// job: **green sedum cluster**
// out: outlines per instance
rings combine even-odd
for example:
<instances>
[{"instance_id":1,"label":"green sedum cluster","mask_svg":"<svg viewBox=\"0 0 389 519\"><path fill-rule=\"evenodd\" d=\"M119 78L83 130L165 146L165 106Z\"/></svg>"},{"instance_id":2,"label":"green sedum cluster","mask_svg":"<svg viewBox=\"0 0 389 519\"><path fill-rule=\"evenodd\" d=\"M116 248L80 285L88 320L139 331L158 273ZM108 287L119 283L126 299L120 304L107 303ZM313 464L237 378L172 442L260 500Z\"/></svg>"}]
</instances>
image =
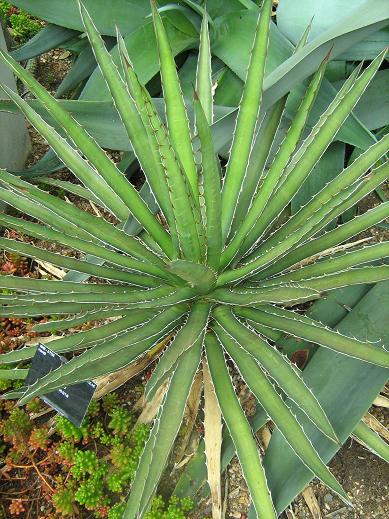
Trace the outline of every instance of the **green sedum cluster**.
<instances>
[{"instance_id":1,"label":"green sedum cluster","mask_svg":"<svg viewBox=\"0 0 389 519\"><path fill-rule=\"evenodd\" d=\"M117 68L86 9L80 4L81 17L96 58L158 208L157 214L92 138L37 81L4 52L1 57L36 97L41 110L51 116L67 135L65 140L36 109L3 85L3 90L48 142L58 156L84 186L77 191L116 217L117 225L89 213L5 171L0 171L0 195L6 203L41 223L2 214L0 223L27 235L73 248L84 256L78 259L50 252L31 244L0 237L0 248L52 263L59 267L110 281L106 283L43 280L0 275L0 287L17 293L1 296L0 316L29 317L67 314L65 318L36 325L35 331L58 331L100 319L100 326L52 341L51 347L59 353L85 350L23 391L9 392L8 398L20 398L21 403L61 387L120 370L140 358L155 355L155 346L171 338L145 387L147 402L168 382L160 409L140 459L127 504L119 511L125 519L146 517L179 429L192 383L200 365L209 373L224 422L233 441L258 516L265 519L276 517L257 443L236 394L228 368L231 360L253 395L309 470L348 503L347 495L317 453L281 393L287 395L333 443L339 440L323 409L294 366L272 345L280 331L365 362L389 368L389 353L378 345L349 338L301 314L301 304L316 300L338 287L389 279L389 267L380 261L389 255L388 242L361 247L340 246L359 233L389 217L389 201L326 233L322 230L389 177L389 164L383 160L389 144L389 134L377 141L290 218L286 218L288 206L353 109L387 54L383 51L367 68L356 67L312 129L306 125L328 62L328 55L308 84L298 110L272 160L271 149L289 95L281 91L271 108L261 103L272 1L263 2L227 164L219 159L212 136L213 108L210 53L207 15L203 18L196 83L193 94L195 129L191 129L166 31L156 6L152 4L154 26L158 45L166 118L161 119L145 87L139 82L121 35L117 34L121 66ZM34 346L0 356L1 363L24 363L35 354ZM111 417L112 429L119 435L126 431L126 417L118 412ZM77 497L88 506L98 496L85 487ZM122 488L118 478L112 478L111 487Z\"/></svg>"},{"instance_id":2,"label":"green sedum cluster","mask_svg":"<svg viewBox=\"0 0 389 519\"><path fill-rule=\"evenodd\" d=\"M96 517L100 517L100 510L108 510L114 515L124 505L120 503L113 504L128 488L134 478L141 454L150 433L150 426L143 424L134 425L134 418L129 412L118 406L117 399L109 398L104 399L103 405L109 405L111 417L122 416L122 425L126 425L127 429L120 428L121 433L108 433L100 420L92 425L90 421L91 413L89 412L82 429L78 429L65 418L57 416L56 425L56 430L66 440L59 443L57 447L58 455L67 468L69 475L65 484L59 482L53 500L56 511L64 516L71 515L75 510L75 505L79 504L94 512ZM100 443L109 449L109 455L102 456L98 449L92 450ZM89 441L87 449L82 449L79 443L84 443L86 439L92 437L94 441ZM92 405L92 416L100 406ZM123 411L119 415L118 410Z\"/></svg>"},{"instance_id":3,"label":"green sedum cluster","mask_svg":"<svg viewBox=\"0 0 389 519\"><path fill-rule=\"evenodd\" d=\"M13 38L19 42L23 42L36 35L41 29L42 25L28 13L25 11L14 8L8 1L0 1L0 18L3 20L7 20L9 24Z\"/></svg>"}]
</instances>

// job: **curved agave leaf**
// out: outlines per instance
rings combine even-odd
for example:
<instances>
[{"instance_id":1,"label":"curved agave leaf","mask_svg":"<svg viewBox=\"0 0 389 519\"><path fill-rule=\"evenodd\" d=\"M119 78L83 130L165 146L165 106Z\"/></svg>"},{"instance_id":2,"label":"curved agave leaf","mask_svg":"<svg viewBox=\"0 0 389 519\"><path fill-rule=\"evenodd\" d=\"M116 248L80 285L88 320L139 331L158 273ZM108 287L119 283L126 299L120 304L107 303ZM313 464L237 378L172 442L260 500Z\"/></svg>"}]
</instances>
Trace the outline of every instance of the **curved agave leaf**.
<instances>
[{"instance_id":1,"label":"curved agave leaf","mask_svg":"<svg viewBox=\"0 0 389 519\"><path fill-rule=\"evenodd\" d=\"M362 421L360 421L353 431L353 437L357 439L357 441L361 443L369 449L370 451L379 456L384 460L389 463L389 447L388 443L383 440L380 436L367 425Z\"/></svg>"},{"instance_id":2,"label":"curved agave leaf","mask_svg":"<svg viewBox=\"0 0 389 519\"><path fill-rule=\"evenodd\" d=\"M92 265L88 262L69 257L56 253L52 253L38 247L24 243L4 238L0 238L0 246L5 250L52 263L54 265L67 269L86 273L91 275L95 275L104 279L114 280L142 286L145 282L148 286L154 286L159 284L157 280L152 280L150 285L146 277L121 270L109 267Z\"/></svg>"},{"instance_id":3,"label":"curved agave leaf","mask_svg":"<svg viewBox=\"0 0 389 519\"><path fill-rule=\"evenodd\" d=\"M377 224L389 217L389 202L385 202L374 208L327 233L319 237L313 239L298 247L278 260L277 263L268 267L251 279L263 279L283 271L289 267L297 264L303 260L309 262L318 259L317 254L327 251L331 253L333 247L340 243L342 243L368 228Z\"/></svg>"},{"instance_id":4,"label":"curved agave leaf","mask_svg":"<svg viewBox=\"0 0 389 519\"><path fill-rule=\"evenodd\" d=\"M101 33L114 36L116 31L115 24L118 24L122 32L129 33L138 27L150 12L150 8L147 2L141 4L136 0L116 0L109 5L103 0L86 0L85 5L91 12L96 20L97 27ZM59 0L37 0L33 5L27 0L15 0L14 5L27 11L36 16L58 25L83 32L84 28L77 6L77 1L64 3ZM123 13L130 8L131 10L131 16L123 16Z\"/></svg>"},{"instance_id":5,"label":"curved agave leaf","mask_svg":"<svg viewBox=\"0 0 389 519\"><path fill-rule=\"evenodd\" d=\"M54 332L71 329L86 323L91 323L103 319L117 317L122 315L125 313L125 309L121 308L117 309L110 307L101 310L88 312L69 317L64 319L60 319L36 324L33 326L33 330L39 333L46 332ZM144 315L145 310L142 308L142 315Z\"/></svg>"},{"instance_id":6,"label":"curved agave leaf","mask_svg":"<svg viewBox=\"0 0 389 519\"><path fill-rule=\"evenodd\" d=\"M324 31L332 27L334 23L338 22L340 18L345 18L346 16L359 13L359 9L364 7L365 0L356 0L351 6L347 4L347 0L339 1L328 0L325 5L316 0L312 2L309 1L297 2L293 0L282 0L278 8L277 15L278 24L283 33L293 42L297 41L305 27L307 23L311 22L312 27L310 39L314 38ZM383 46L376 53L376 54L382 50Z\"/></svg>"},{"instance_id":7,"label":"curved agave leaf","mask_svg":"<svg viewBox=\"0 0 389 519\"><path fill-rule=\"evenodd\" d=\"M23 380L27 377L29 370L27 369L21 369L15 368L11 370L4 369L0 369L0 380Z\"/></svg>"},{"instance_id":8,"label":"curved agave leaf","mask_svg":"<svg viewBox=\"0 0 389 519\"><path fill-rule=\"evenodd\" d=\"M33 37L24 44L11 52L11 55L15 60L20 61L28 60L53 49L57 48L73 39L80 34L79 32L65 27L53 24L48 24Z\"/></svg>"}]
</instances>

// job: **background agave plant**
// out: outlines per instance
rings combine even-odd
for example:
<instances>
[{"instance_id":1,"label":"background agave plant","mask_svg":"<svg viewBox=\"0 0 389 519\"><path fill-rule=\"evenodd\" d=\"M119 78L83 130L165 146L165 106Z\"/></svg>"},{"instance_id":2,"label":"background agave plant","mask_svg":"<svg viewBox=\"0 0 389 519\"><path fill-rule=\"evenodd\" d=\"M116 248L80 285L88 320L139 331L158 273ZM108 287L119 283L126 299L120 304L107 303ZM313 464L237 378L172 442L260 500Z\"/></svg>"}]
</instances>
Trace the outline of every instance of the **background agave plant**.
<instances>
[{"instance_id":1,"label":"background agave plant","mask_svg":"<svg viewBox=\"0 0 389 519\"><path fill-rule=\"evenodd\" d=\"M307 468L348 503L347 495L318 455L291 408L290 400L331 442L339 443L336 433L318 401L296 369L273 345L280 331L316 343L341 354L385 368L389 367L389 354L381 345L360 341L330 329L302 313L302 304L324 297L330 291L340 287L389 279L389 267L381 263L389 254L387 242L363 247L348 242L352 237L389 216L389 202L327 232L329 224L389 177L389 165L383 158L388 149L388 135L370 147L288 220L285 211L373 78L386 54L382 53L364 70L359 66L347 80L307 137L299 144L327 65L327 57L309 82L297 112L269 167L265 167L288 98L284 96L264 114L260 111L272 2L265 0L259 20L227 165L218 160L210 127L214 119L207 15L203 18L196 83L193 93L196 138L193 139L166 30L153 3L152 12L159 53L167 121L161 119L146 89L139 81L121 35L117 34L121 63L117 68L87 10L80 4L81 17L93 51L160 212L156 218L139 194L89 134L13 58L2 52L1 57L34 94L42 107L66 132L66 140L30 106L7 87L2 87L82 184L77 193L105 209L123 223L131 214L143 230L135 239L133 230L92 215L3 170L0 174L0 193L5 202L42 223L1 214L0 223L31 236L54 242L99 259L99 264L56 254L28 244L1 237L2 248L109 281L104 283L41 280L0 276L0 286L13 293L2 295L1 316L69 315L66 319L35 326L35 330L58 330L107 317L118 317L107 324L53 341L51 349L62 353L82 349L86 350L21 393L9 393L8 398L20 397L20 403L58 388L119 370L146 354L163 341L169 341L145 389L148 401L166 384L167 388L133 483L124 518L142 517L150 503L182 421L186 400L201 362L203 371L205 402L205 436L211 482L220 478L220 455L209 443L224 421L238 454L257 516L268 518L276 516L257 445L235 392L228 368L234 366L257 400ZM21 363L33 357L35 349L31 347L1 355L0 363ZM220 496L214 495L214 516L220 516ZM25 376L25 370L16 370L12 376ZM305 44L306 33L298 46Z\"/></svg>"}]
</instances>

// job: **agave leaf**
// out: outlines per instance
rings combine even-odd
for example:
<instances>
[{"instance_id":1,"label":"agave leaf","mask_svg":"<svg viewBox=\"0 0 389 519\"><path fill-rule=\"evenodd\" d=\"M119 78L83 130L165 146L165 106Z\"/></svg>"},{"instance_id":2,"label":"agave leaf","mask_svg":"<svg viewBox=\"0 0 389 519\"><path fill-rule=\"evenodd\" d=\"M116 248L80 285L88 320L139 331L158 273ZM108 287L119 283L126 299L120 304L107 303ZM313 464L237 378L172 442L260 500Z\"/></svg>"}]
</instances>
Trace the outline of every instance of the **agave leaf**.
<instances>
[{"instance_id":1,"label":"agave leaf","mask_svg":"<svg viewBox=\"0 0 389 519\"><path fill-rule=\"evenodd\" d=\"M156 391L167 374L172 370L183 354L194 346L200 340L202 343L208 321L210 309L210 304L196 301L193 305L189 313L187 321L179 331L159 361L145 388L145 398L150 401L153 397Z\"/></svg>"},{"instance_id":2,"label":"agave leaf","mask_svg":"<svg viewBox=\"0 0 389 519\"><path fill-rule=\"evenodd\" d=\"M265 281L261 286L270 286L274 284L283 283L290 281L296 281L319 277L325 275L339 272L361 264L384 258L389 256L389 243L384 242L373 245L351 252L347 252L339 256L329 258L329 259L316 262L310 265L304 266L287 274L283 274L274 278Z\"/></svg>"},{"instance_id":3,"label":"agave leaf","mask_svg":"<svg viewBox=\"0 0 389 519\"><path fill-rule=\"evenodd\" d=\"M236 364L243 378L246 382L252 392L258 400L292 448L306 466L330 488L336 493L348 504L350 504L347 495L335 478L320 458L307 437L296 419L275 389L265 374L259 367L251 355L245 352L243 348L239 348L236 342L225 333L220 333L219 337L224 347Z\"/></svg>"},{"instance_id":4,"label":"agave leaf","mask_svg":"<svg viewBox=\"0 0 389 519\"><path fill-rule=\"evenodd\" d=\"M0 222L12 229L20 230L27 235L36 237L42 240L56 242L102 259L117 267L119 266L139 272L144 272L150 269L144 263L126 256L117 253L106 248L90 242L73 237L66 236L62 233L38 224L33 224L24 220L5 215L0 215ZM23 247L25 251L29 250L32 255L36 253L35 257L72 270L98 276L102 272L115 276L115 271L110 267L105 267L97 266L95 271L91 274L90 270L94 267L87 260L81 262L75 259L48 252L44 250L28 245L18 242L11 243L12 240L7 240L8 246ZM138 286L156 286L161 284L162 280L148 278L146 275L144 278L135 276L132 281L142 284ZM128 272L127 282L130 282L130 277ZM165 274L161 270L161 274L165 279ZM79 269L85 267L87 271Z\"/></svg>"},{"instance_id":5,"label":"agave leaf","mask_svg":"<svg viewBox=\"0 0 389 519\"><path fill-rule=\"evenodd\" d=\"M22 61L30 59L56 48L60 47L67 42L78 36L79 32L68 28L52 24L48 24L38 32L35 36L19 47L10 53L13 58L18 61Z\"/></svg>"},{"instance_id":6,"label":"agave leaf","mask_svg":"<svg viewBox=\"0 0 389 519\"><path fill-rule=\"evenodd\" d=\"M132 489L123 518L128 519L134 519L143 515L148 508L160 477L179 429L194 376L199 365L202 345L203 340L199 339L194 347L190 348L179 360L170 381L168 389L148 441L141 456L135 478L132 485ZM158 444L158 452L155 451L155 444Z\"/></svg>"},{"instance_id":7,"label":"agave leaf","mask_svg":"<svg viewBox=\"0 0 389 519\"><path fill-rule=\"evenodd\" d=\"M187 464L179 479L174 491L174 495L181 498L191 496L206 497L209 493L208 485L205 484L207 479L207 472L204 441L202 440L199 445L196 453ZM234 444L226 428L224 428L223 435L221 458L221 469L224 472L234 456L236 455ZM263 409L258 406L257 410L253 416L249 418L249 424L253 431L257 431L269 420ZM201 496L198 494L201 490Z\"/></svg>"},{"instance_id":8,"label":"agave leaf","mask_svg":"<svg viewBox=\"0 0 389 519\"><path fill-rule=\"evenodd\" d=\"M222 248L222 235L220 218L221 210L221 192L220 169L216 153L214 148L211 130L206 115L201 104L201 100L196 98L198 94L195 94L194 103L198 133L201 145L201 173L200 180L202 191L201 195L204 199L203 216L207 239L207 264L213 269L218 270Z\"/></svg>"},{"instance_id":9,"label":"agave leaf","mask_svg":"<svg viewBox=\"0 0 389 519\"><path fill-rule=\"evenodd\" d=\"M114 287L108 284L90 283L83 284L76 282L42 279L38 279L27 277L22 277L7 275L2 275L0 278L0 287L10 290L47 294L53 293L64 294L69 294L73 292L84 293L108 293L124 291L129 292L134 288L129 286Z\"/></svg>"},{"instance_id":10,"label":"agave leaf","mask_svg":"<svg viewBox=\"0 0 389 519\"><path fill-rule=\"evenodd\" d=\"M30 369L21 369L16 368L12 369L0 369L0 380L23 380L27 377L29 370Z\"/></svg>"},{"instance_id":11,"label":"agave leaf","mask_svg":"<svg viewBox=\"0 0 389 519\"><path fill-rule=\"evenodd\" d=\"M286 95L281 98L271 107L267 110L259 126L251 152L248 165L241 192L235 212L230 234L234 237L244 220L260 181L264 174L266 162L269 158L269 154L273 144L277 131L280 129L282 117L283 117L288 95ZM294 51L300 50L306 43L310 30L310 25L308 25Z\"/></svg>"},{"instance_id":12,"label":"agave leaf","mask_svg":"<svg viewBox=\"0 0 389 519\"><path fill-rule=\"evenodd\" d=\"M12 206L43 221L43 216L48 218L46 223L66 233L76 232L76 235L87 239L94 238L106 244L141 260L145 260L163 266L163 261L134 238L102 219L94 216L74 206L31 185L0 169L0 186L7 186L8 189L0 188L3 199Z\"/></svg>"},{"instance_id":13,"label":"agave leaf","mask_svg":"<svg viewBox=\"0 0 389 519\"><path fill-rule=\"evenodd\" d=\"M109 307L102 310L88 312L65 318L66 319L51 320L42 323L38 323L33 326L33 330L39 333L48 332L53 333L58 331L67 330L74 328L85 323L88 323L104 319L107 319L124 315L126 309L122 308L117 309L115 308ZM142 309L142 313L147 311Z\"/></svg>"},{"instance_id":14,"label":"agave leaf","mask_svg":"<svg viewBox=\"0 0 389 519\"><path fill-rule=\"evenodd\" d=\"M168 306L191 300L197 293L190 288L182 288L172 292L172 288L160 287L160 288L141 290L119 291L110 293L96 294L90 293L52 294L19 296L15 305L15 298L8 296L2 296L1 300L6 302L7 307L1 309L1 312L8 315L15 308L15 312L24 306L30 306L29 303L45 303L52 302L53 307L58 303L83 303L102 306L113 304L117 304L128 309L133 308L154 308ZM42 310L37 307L37 311Z\"/></svg>"},{"instance_id":15,"label":"agave leaf","mask_svg":"<svg viewBox=\"0 0 389 519\"><path fill-rule=\"evenodd\" d=\"M358 157L353 163L346 168L336 177L330 182L282 227L282 228L267 241L267 246L278 242L276 240L282 240L291 232L306 222L307 218L322 208L327 203L331 203L335 205L337 201L336 196L359 180L366 171L372 166L386 153L389 143L389 135L384 137ZM388 170L388 166L384 164L371 173L374 175L378 171Z\"/></svg>"},{"instance_id":16,"label":"agave leaf","mask_svg":"<svg viewBox=\"0 0 389 519\"><path fill-rule=\"evenodd\" d=\"M57 266L99 277L123 282L140 286L157 286L161 284L162 280L152 278L148 279L145 275L147 273L154 275L159 272L163 277L163 271L149 264L132 260L127 261L127 268L132 262L132 268L138 272L142 272L143 274L130 273L119 269L115 267L111 267L92 265L87 261L83 261L56 253L52 253L38 247L25 243L3 238L0 238L0 243L3 248L8 251L23 254L27 256L49 262Z\"/></svg>"},{"instance_id":17,"label":"agave leaf","mask_svg":"<svg viewBox=\"0 0 389 519\"><path fill-rule=\"evenodd\" d=\"M270 108L266 112L261 122L251 151L246 173L234 215L234 219L232 223L230 235L234 236L244 222L248 209L255 194L257 187L263 176L266 163L276 134L280 127L282 117L284 112L287 96L280 99Z\"/></svg>"},{"instance_id":18,"label":"agave leaf","mask_svg":"<svg viewBox=\"0 0 389 519\"><path fill-rule=\"evenodd\" d=\"M39 317L49 315L60 315L99 310L104 309L104 305L85 303L51 303L47 304L40 303L39 307L35 304L9 306L0 306L0 317Z\"/></svg>"},{"instance_id":19,"label":"agave leaf","mask_svg":"<svg viewBox=\"0 0 389 519\"><path fill-rule=\"evenodd\" d=\"M209 125L213 124L213 105L212 82L211 52L210 45L210 41L208 25L208 16L205 10L203 17L200 36L199 52L196 75L196 90L198 98L200 102Z\"/></svg>"},{"instance_id":20,"label":"agave leaf","mask_svg":"<svg viewBox=\"0 0 389 519\"><path fill-rule=\"evenodd\" d=\"M143 325L120 335L110 340L97 345L71 360L67 363L46 375L29 387L19 402L22 405L33 398L69 384L72 384L97 377L116 370L127 365L140 355L171 333L184 313L186 307L177 305L160 313Z\"/></svg>"},{"instance_id":21,"label":"agave leaf","mask_svg":"<svg viewBox=\"0 0 389 519\"><path fill-rule=\"evenodd\" d=\"M341 126L361 96L381 64L386 54L386 49L372 63L357 79L350 79L351 85L347 82L321 117L307 138L295 154L286 168L283 181L278 188L276 197L274 196L267 206L264 215L247 237L243 248L245 252L260 237L270 223L279 215L282 210L290 201L299 189L301 185L335 136Z\"/></svg>"},{"instance_id":22,"label":"agave leaf","mask_svg":"<svg viewBox=\"0 0 389 519\"><path fill-rule=\"evenodd\" d=\"M304 281L301 285L317 290L331 290L343 286L348 286L363 283L375 283L389 279L389 266L368 266L366 267L362 267L350 269L347 271L341 273L333 274L319 278Z\"/></svg>"},{"instance_id":23,"label":"agave leaf","mask_svg":"<svg viewBox=\"0 0 389 519\"><path fill-rule=\"evenodd\" d=\"M314 256L323 251L329 250L333 247L351 238L361 232L389 217L389 202L385 202L374 208L329 232L306 243L301 245L280 259L273 265L269 266L252 278L252 280L259 280L278 273L293 265L303 260L318 257Z\"/></svg>"},{"instance_id":24,"label":"agave leaf","mask_svg":"<svg viewBox=\"0 0 389 519\"><path fill-rule=\"evenodd\" d=\"M221 334L226 333L232 337L245 351L251 354L268 373L279 385L282 389L306 414L315 425L329 438L338 443L338 440L332 426L315 396L303 382L300 376L291 363L281 354L253 332L249 330L232 316L230 311L220 307L212 312L219 323L221 329ZM215 332L219 335L219 327Z\"/></svg>"},{"instance_id":25,"label":"agave leaf","mask_svg":"<svg viewBox=\"0 0 389 519\"><path fill-rule=\"evenodd\" d=\"M380 436L361 420L354 429L352 435L359 442L372 452L384 460L389 463L389 447L388 443L383 440Z\"/></svg>"},{"instance_id":26,"label":"agave leaf","mask_svg":"<svg viewBox=\"0 0 389 519\"><path fill-rule=\"evenodd\" d=\"M314 289L310 287L300 287L298 284L290 286L289 284L284 286L270 287L266 287L259 289L255 289L251 287L238 289L218 288L208 295L213 301L229 305L234 305L243 306L267 303L283 304L292 306L300 302L309 301L319 299L322 295L319 290Z\"/></svg>"},{"instance_id":27,"label":"agave leaf","mask_svg":"<svg viewBox=\"0 0 389 519\"><path fill-rule=\"evenodd\" d=\"M311 40L316 37L326 30L330 28L336 23L349 14L359 15L359 9L364 7L365 0L357 0L350 6L347 1L329 0L325 6L319 1L316 0L312 2L307 1L299 2L292 0L282 0L277 11L277 21L281 30L292 42L296 42L301 32L307 23L312 20ZM350 57L350 51L351 53L355 50L352 48L346 55L342 55L339 59L357 60L360 59L369 59L365 51L360 58L354 58ZM375 51L375 56L384 48L385 44L381 44L383 45ZM359 45L364 49L367 42L364 39Z\"/></svg>"},{"instance_id":28,"label":"agave leaf","mask_svg":"<svg viewBox=\"0 0 389 519\"><path fill-rule=\"evenodd\" d=\"M384 367L389 367L389 353L378 345L374 345L368 342L363 342L343 335L325 327L315 321L311 320L307 317L299 317L295 312L273 307L263 307L260 309L247 309L237 310L238 315L257 321L263 325L274 328L331 349L335 351L355 358L361 360Z\"/></svg>"},{"instance_id":29,"label":"agave leaf","mask_svg":"<svg viewBox=\"0 0 389 519\"><path fill-rule=\"evenodd\" d=\"M342 442L347 439L387 380L387 370L337 354L326 348L320 348L304 370L303 377L305 381L317 395ZM311 478L311 474L291 450L279 433L275 431L265 455L265 465L277 510L281 512L308 483ZM387 343L388 295L388 281L375 286L367 294L342 321L338 326L340 333L357 335L359 339L364 340L368 332L370 341L382 339ZM313 428L296 408L298 418L319 454L325 462L329 462L338 449L337 445L329 441ZM250 518L256 518L254 514L250 514ZM377 300L382 303L377 306Z\"/></svg>"},{"instance_id":30,"label":"agave leaf","mask_svg":"<svg viewBox=\"0 0 389 519\"><path fill-rule=\"evenodd\" d=\"M55 352L62 353L70 351L75 351L79 349L94 347L97 343L124 332L135 326L143 323L147 314L147 310L133 311L129 314L125 314L125 310L120 310L123 317L111 322L99 326L86 331L82 331L76 334L70 335L50 341L50 349ZM0 363L13 363L31 359L34 356L38 346L27 346L27 347L9 352L0 355ZM152 317L153 312L149 313Z\"/></svg>"},{"instance_id":31,"label":"agave leaf","mask_svg":"<svg viewBox=\"0 0 389 519\"><path fill-rule=\"evenodd\" d=\"M100 195L100 205L110 210L113 215L120 219L124 219L128 217L129 211L120 200L105 183L102 179L97 170L91 167L71 145L64 139L51 127L21 98L5 86L1 87L19 108L41 135L43 135L49 144L67 167L82 181L84 185ZM0 57L2 57L1 50Z\"/></svg>"},{"instance_id":32,"label":"agave leaf","mask_svg":"<svg viewBox=\"0 0 389 519\"><path fill-rule=\"evenodd\" d=\"M307 119L320 87L326 68L328 58L326 58L315 74L310 83L305 94L298 111L292 122L290 127L263 182L257 191L253 200L250 208L241 226L226 249L223 253L222 266L228 265L238 251L240 246L248 233L261 216L271 196L280 182L284 171L300 139L306 124Z\"/></svg>"},{"instance_id":33,"label":"agave leaf","mask_svg":"<svg viewBox=\"0 0 389 519\"><path fill-rule=\"evenodd\" d=\"M7 55L1 52L0 58L9 66L37 97L45 107L57 121L80 150L94 167L93 168L79 156L69 144L65 141L46 123L39 117L27 103L17 96L8 94L18 107L45 138L61 159L92 192L97 193L102 197L102 202L121 220L128 218L129 208L135 217L156 240L167 253L171 255L171 245L169 236L158 221L154 217L139 194L95 141L61 106L39 83L18 64Z\"/></svg>"},{"instance_id":34,"label":"agave leaf","mask_svg":"<svg viewBox=\"0 0 389 519\"><path fill-rule=\"evenodd\" d=\"M99 30L104 34L115 35L115 21L123 32L129 33L138 27L149 13L150 9L147 3L141 4L135 0L115 0L112 4L108 5L104 0L85 0L85 5L93 14ZM83 26L77 6L76 2L70 2L65 4L59 0L37 0L33 5L27 0L17 0L13 3L18 7L26 10L37 17L42 18L52 23L62 26L67 27L83 32ZM123 16L127 9L131 9L131 16Z\"/></svg>"},{"instance_id":35,"label":"agave leaf","mask_svg":"<svg viewBox=\"0 0 389 519\"><path fill-rule=\"evenodd\" d=\"M252 431L235 393L220 344L213 334L207 333L205 343L208 362L211 375L216 394L225 422L235 446L238 457L242 467L244 477L249 488L252 499L258 515L268 518L276 517L267 484L260 457Z\"/></svg>"},{"instance_id":36,"label":"agave leaf","mask_svg":"<svg viewBox=\"0 0 389 519\"><path fill-rule=\"evenodd\" d=\"M149 284L146 277L140 274L133 274L114 268L102 266L91 265L90 263L56 253L52 253L40 248L21 242L4 238L0 238L0 246L5 250L37 259L49 262L57 266L67 269L85 273L107 279L143 286L145 282ZM151 287L160 284L157 280L153 281L151 278Z\"/></svg>"},{"instance_id":37,"label":"agave leaf","mask_svg":"<svg viewBox=\"0 0 389 519\"><path fill-rule=\"evenodd\" d=\"M161 17L157 10L154 2L151 3L155 32L158 46L162 84L166 106L166 113L167 125L171 141L178 157L188 178L191 187L196 201L198 196L198 187L196 166L194 160L188 119L181 89L174 60L167 35Z\"/></svg>"},{"instance_id":38,"label":"agave leaf","mask_svg":"<svg viewBox=\"0 0 389 519\"><path fill-rule=\"evenodd\" d=\"M119 44L122 52L123 64L129 89L134 98L152 147L151 151L159 156L160 176L165 179L170 203L168 221L172 223L173 240L187 258L199 261L202 255L199 237L200 232L200 214L196 206L194 197L188 182L164 125L154 107L150 96L145 88L139 82L133 70L132 66L121 39L119 37ZM191 212L186 209L191 206Z\"/></svg>"},{"instance_id":39,"label":"agave leaf","mask_svg":"<svg viewBox=\"0 0 389 519\"><path fill-rule=\"evenodd\" d=\"M224 241L228 235L233 217L235 207L238 200L242 182L245 176L248 161L253 142L256 125L262 97L262 88L264 76L266 55L265 49L267 49L272 5L271 0L264 0L255 35L250 61L242 97L239 107L233 139L222 191L222 232Z\"/></svg>"}]
</instances>

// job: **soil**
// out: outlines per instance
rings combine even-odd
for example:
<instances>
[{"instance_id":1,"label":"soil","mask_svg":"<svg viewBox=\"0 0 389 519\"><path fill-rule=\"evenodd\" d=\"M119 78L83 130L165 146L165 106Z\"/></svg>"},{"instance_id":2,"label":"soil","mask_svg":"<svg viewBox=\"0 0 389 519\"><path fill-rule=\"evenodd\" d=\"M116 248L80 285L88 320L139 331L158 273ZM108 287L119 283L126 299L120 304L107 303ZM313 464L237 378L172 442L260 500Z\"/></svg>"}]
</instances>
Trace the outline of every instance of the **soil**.
<instances>
[{"instance_id":1,"label":"soil","mask_svg":"<svg viewBox=\"0 0 389 519\"><path fill-rule=\"evenodd\" d=\"M312 516L301 494L282 515L282 519L307 519L313 517L317 519L323 518L338 519L389 519L389 502L388 498L389 476L389 465L354 441L349 440L330 464L330 468L348 493L354 505L353 509L346 508L343 503L325 487L315 480L311 485L319 505L321 515ZM223 481L224 494L228 496L225 500L226 518L246 519L249 502L249 494L238 461L234 458L227 471L227 476ZM37 75L40 80L50 91L54 91L69 68L71 62L62 50L55 50L39 58L37 66ZM34 129L30 128L33 147L29 162L29 166L42 157L47 150L47 145ZM204 500L190 516L191 519L204 519L210 516L210 503ZM374 241L389 240L389 231L373 228L359 237L369 237ZM387 409L373 407L370 411L386 428L389 424L389 413ZM359 209L361 213L376 205L379 201L376 195L371 195L362 202ZM132 404L139 397L130 389L142 382L141 377L123 388ZM60 178L73 179L72 175L64 170L58 173ZM388 186L381 186L388 193Z\"/></svg>"}]
</instances>

